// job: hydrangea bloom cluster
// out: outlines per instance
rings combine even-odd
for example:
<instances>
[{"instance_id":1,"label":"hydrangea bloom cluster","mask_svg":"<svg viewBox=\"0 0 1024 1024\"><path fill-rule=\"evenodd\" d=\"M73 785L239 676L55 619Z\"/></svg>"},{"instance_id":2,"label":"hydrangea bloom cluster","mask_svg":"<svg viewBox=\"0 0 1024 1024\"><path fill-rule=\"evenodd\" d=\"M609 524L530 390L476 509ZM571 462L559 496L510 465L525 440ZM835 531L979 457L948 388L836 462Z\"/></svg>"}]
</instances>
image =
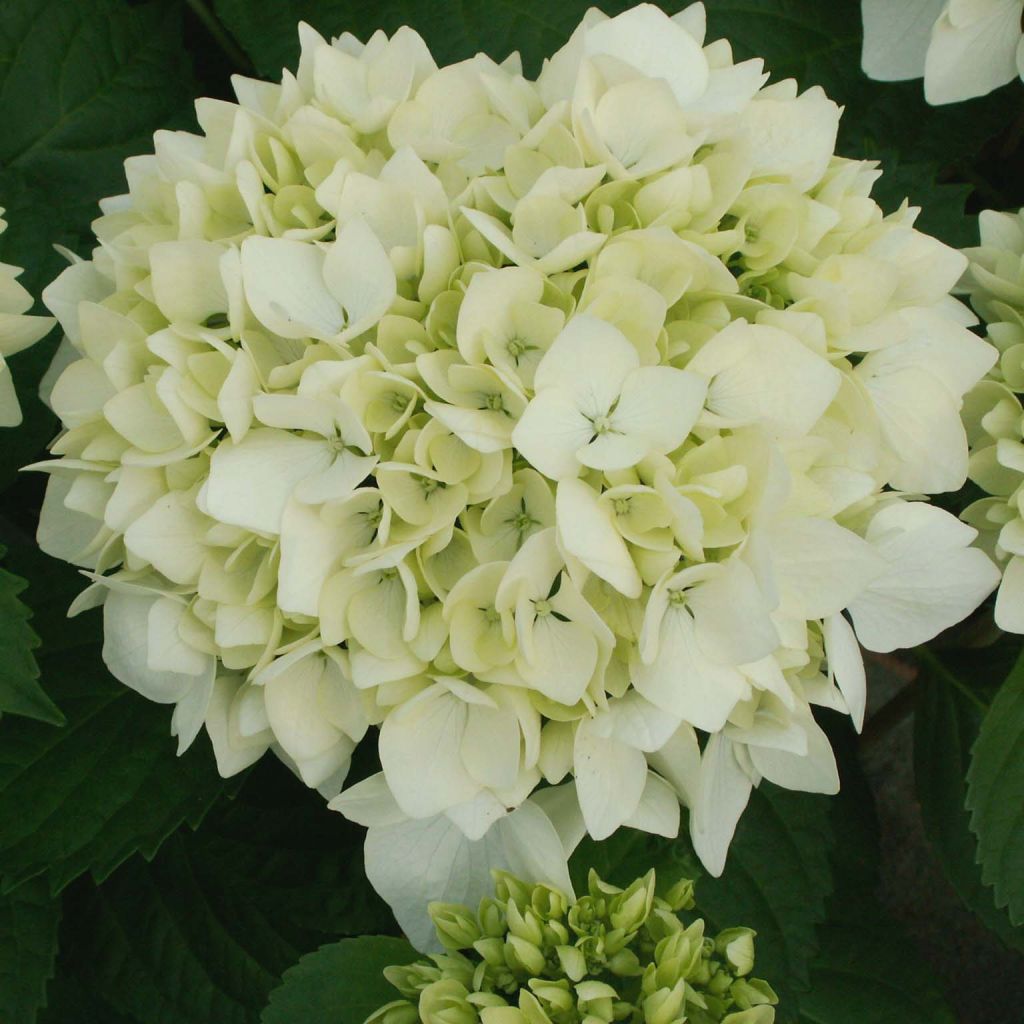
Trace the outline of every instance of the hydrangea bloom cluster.
<instances>
[{"instance_id":1,"label":"hydrangea bloom cluster","mask_svg":"<svg viewBox=\"0 0 1024 1024\"><path fill-rule=\"evenodd\" d=\"M765 778L792 789L835 792L838 771L813 705L864 718L864 673L857 641L878 652L920 643L972 611L999 579L966 525L919 499L963 485L968 461L960 402L998 354L966 328L972 315L948 294L967 264L962 254L915 230L913 208L885 216L869 195L877 168L833 155L840 109L819 90L768 81L759 59L735 64L727 41L705 43L704 9L698 3L672 18L646 4L610 20L595 9L532 81L514 55L499 65L483 55L439 69L415 31L328 42L303 25L301 64L278 85L236 78L237 103L198 101L199 134L158 132L153 155L127 161L128 194L104 201L92 260L71 265L45 294L77 355L53 387L52 404L67 428L55 443L38 539L45 550L85 567L95 581L75 608L104 603L105 658L113 674L151 699L174 705L172 728L185 748L206 725L223 774L240 771L270 748L329 798L341 791L355 744L377 729L382 775L338 796L333 806L380 832L408 826L433 858L409 856L412 832L378 844L373 878L395 904L416 877L438 898L454 863L510 867L584 830L600 840L624 825L675 836L684 803L698 854L717 873L752 787Z\"/></svg>"},{"instance_id":2,"label":"hydrangea bloom cluster","mask_svg":"<svg viewBox=\"0 0 1024 1024\"><path fill-rule=\"evenodd\" d=\"M17 280L23 269L0 262L0 427L17 426L23 418L10 370L4 358L13 355L32 345L48 333L56 321L49 317L28 315L27 311L33 306L34 298ZM0 206L0 235L7 229L7 223L3 218L5 211Z\"/></svg>"},{"instance_id":3,"label":"hydrangea bloom cluster","mask_svg":"<svg viewBox=\"0 0 1024 1024\"><path fill-rule=\"evenodd\" d=\"M923 77L927 102L937 105L953 103L987 94L1018 77L1024 78L1024 36L1022 32L1023 0L861 0L864 29L862 67L870 77L886 81L899 81Z\"/></svg>"},{"instance_id":4,"label":"hydrangea bloom cluster","mask_svg":"<svg viewBox=\"0 0 1024 1024\"><path fill-rule=\"evenodd\" d=\"M578 1024L612 1024L613 1020L652 1024L773 1024L777 999L767 982L749 976L754 964L754 932L745 928L730 928L715 936L705 935L705 921L691 915L685 924L678 912L693 909L693 882L679 882L664 899L654 896L654 871L622 890L603 882L591 871L588 893L578 900L544 885L529 885L506 874L496 873L495 894L482 900L476 912L463 905L433 904L430 912L445 952L410 966L388 968L384 974L402 997L380 1008L365 1024Z\"/></svg>"},{"instance_id":5,"label":"hydrangea bloom cluster","mask_svg":"<svg viewBox=\"0 0 1024 1024\"><path fill-rule=\"evenodd\" d=\"M985 211L980 215L980 246L966 251L971 263L962 283L974 307L987 326L987 337L999 352L999 359L986 379L968 394L965 413L971 445L969 477L990 496L970 504L962 517L980 532L979 542L1004 569L995 605L995 621L1004 630L1024 634L1024 413L1019 395L1024 391L1024 211L1014 214Z\"/></svg>"}]
</instances>

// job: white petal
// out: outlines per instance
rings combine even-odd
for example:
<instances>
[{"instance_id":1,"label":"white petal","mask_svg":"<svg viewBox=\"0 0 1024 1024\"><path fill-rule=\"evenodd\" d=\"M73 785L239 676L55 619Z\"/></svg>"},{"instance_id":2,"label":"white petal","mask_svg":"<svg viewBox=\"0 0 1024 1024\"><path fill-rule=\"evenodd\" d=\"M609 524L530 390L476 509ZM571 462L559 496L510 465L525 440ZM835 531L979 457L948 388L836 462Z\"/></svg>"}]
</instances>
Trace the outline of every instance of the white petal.
<instances>
[{"instance_id":1,"label":"white petal","mask_svg":"<svg viewBox=\"0 0 1024 1024\"><path fill-rule=\"evenodd\" d=\"M701 762L701 751L693 728L683 724L659 750L649 753L647 758L650 766L670 784L681 802L690 808L694 805L698 790Z\"/></svg>"},{"instance_id":2,"label":"white petal","mask_svg":"<svg viewBox=\"0 0 1024 1024\"><path fill-rule=\"evenodd\" d=\"M473 799L482 787L468 772L462 761L461 748L468 715L467 705L442 688L434 686L392 712L382 726L379 741L381 763L390 788L403 811L413 817L426 818Z\"/></svg>"},{"instance_id":3,"label":"white petal","mask_svg":"<svg viewBox=\"0 0 1024 1024\"><path fill-rule=\"evenodd\" d=\"M771 605L761 590L751 569L736 557L721 564L724 570L692 589L687 600L694 617L697 637L702 651L713 660L732 666L756 661L773 652L779 646L779 637L771 618Z\"/></svg>"},{"instance_id":4,"label":"white petal","mask_svg":"<svg viewBox=\"0 0 1024 1024\"><path fill-rule=\"evenodd\" d=\"M823 636L829 671L843 696L857 732L862 730L866 705L866 674L860 648L852 628L844 616L837 614L825 618L823 624Z\"/></svg>"},{"instance_id":5,"label":"white petal","mask_svg":"<svg viewBox=\"0 0 1024 1024\"><path fill-rule=\"evenodd\" d=\"M327 338L335 336L345 324L345 315L337 299L328 288L324 280L324 254L317 246L293 240L252 236L244 241L241 248L242 273L247 302L258 320L272 332L285 338L297 339L309 337Z\"/></svg>"},{"instance_id":6,"label":"white petal","mask_svg":"<svg viewBox=\"0 0 1024 1024\"><path fill-rule=\"evenodd\" d=\"M796 754L777 748L751 745L748 750L753 765L767 780L785 788L798 791L833 795L840 790L840 780L833 751L826 735L812 719L802 724L807 734L807 754Z\"/></svg>"},{"instance_id":7,"label":"white petal","mask_svg":"<svg viewBox=\"0 0 1024 1024\"><path fill-rule=\"evenodd\" d=\"M309 440L272 428L251 429L237 445L228 438L218 445L211 460L210 474L205 493L206 512L222 522L270 534L278 534L287 501L297 484L331 465L335 459L326 441Z\"/></svg>"},{"instance_id":8,"label":"white petal","mask_svg":"<svg viewBox=\"0 0 1024 1024\"><path fill-rule=\"evenodd\" d=\"M598 501L598 496L588 485L577 479L563 479L558 485L556 493L556 521L559 527L559 540L563 549L579 559L594 573L609 583L627 597L638 598L642 592L642 582L624 541L616 529L609 508Z\"/></svg>"},{"instance_id":9,"label":"white petal","mask_svg":"<svg viewBox=\"0 0 1024 1024\"><path fill-rule=\"evenodd\" d=\"M513 430L511 437L512 443L522 456L547 477L558 480L578 476L580 464L575 454L590 440L593 433L592 425L577 408L571 398L558 389L553 388L536 395L529 404Z\"/></svg>"},{"instance_id":10,"label":"white petal","mask_svg":"<svg viewBox=\"0 0 1024 1024\"><path fill-rule=\"evenodd\" d=\"M586 55L606 54L623 61L647 76L667 81L679 103L685 105L699 98L707 87L709 73L707 59L692 35L652 4L641 4L618 16L595 25L584 34L583 47Z\"/></svg>"},{"instance_id":11,"label":"white petal","mask_svg":"<svg viewBox=\"0 0 1024 1024\"><path fill-rule=\"evenodd\" d=\"M697 374L669 367L639 367L627 377L612 419L614 428L627 434L641 437L648 442L648 450L666 454L681 445L696 422L702 408L707 389L707 382Z\"/></svg>"},{"instance_id":12,"label":"white petal","mask_svg":"<svg viewBox=\"0 0 1024 1024\"><path fill-rule=\"evenodd\" d=\"M653 772L649 772L642 796L636 811L624 824L629 827L671 839L678 835L680 824L680 802L673 788L665 781Z\"/></svg>"},{"instance_id":13,"label":"white petal","mask_svg":"<svg viewBox=\"0 0 1024 1024\"><path fill-rule=\"evenodd\" d=\"M942 509L919 502L901 502L890 505L874 516L867 534L891 567L848 606L859 641L867 649L880 652L912 647L925 642L970 614L999 583L999 571L982 551L968 547L976 532Z\"/></svg>"},{"instance_id":14,"label":"white petal","mask_svg":"<svg viewBox=\"0 0 1024 1024\"><path fill-rule=\"evenodd\" d=\"M346 224L329 250L323 264L323 276L330 291L343 307L347 318L347 326L342 338L357 336L377 323L388 310L396 294L396 278L388 256L378 239L361 218L356 218Z\"/></svg>"},{"instance_id":15,"label":"white petal","mask_svg":"<svg viewBox=\"0 0 1024 1024\"><path fill-rule=\"evenodd\" d=\"M744 698L750 689L742 674L732 667L712 662L701 653L692 616L684 609L669 608L662 621L658 653L653 664L638 664L634 674L634 684L639 692L653 703L695 727L711 732L721 729L736 703Z\"/></svg>"},{"instance_id":16,"label":"white petal","mask_svg":"<svg viewBox=\"0 0 1024 1024\"><path fill-rule=\"evenodd\" d=\"M785 609L800 618L815 619L835 614L843 609L886 570L885 561L869 543L831 520L808 517L783 521L772 529L770 543L777 579L781 589Z\"/></svg>"},{"instance_id":17,"label":"white petal","mask_svg":"<svg viewBox=\"0 0 1024 1024\"><path fill-rule=\"evenodd\" d=\"M948 0L903 0L895 3L891 0L861 0L864 35L862 55L862 69L869 77L883 81L899 81L921 77L924 73L926 56L933 26Z\"/></svg>"},{"instance_id":18,"label":"white petal","mask_svg":"<svg viewBox=\"0 0 1024 1024\"><path fill-rule=\"evenodd\" d=\"M690 810L690 831L694 849L703 864L712 876L719 877L724 869L729 848L739 819L748 802L752 786L749 776L744 772L736 758L732 743L718 733L710 737L703 753L696 800Z\"/></svg>"},{"instance_id":19,"label":"white petal","mask_svg":"<svg viewBox=\"0 0 1024 1024\"><path fill-rule=\"evenodd\" d=\"M811 351L792 336L778 329L764 325L751 325L738 321L723 330L700 349L688 365L688 369L711 378L706 404L712 413L738 424L761 422L783 435L803 435L816 423L837 393L842 379L840 372L825 359Z\"/></svg>"},{"instance_id":20,"label":"white petal","mask_svg":"<svg viewBox=\"0 0 1024 1024\"><path fill-rule=\"evenodd\" d=\"M214 314L227 312L228 306L227 295L220 275L220 260L225 250L221 244L197 239L157 242L148 249L151 273L151 283L156 305L170 322L198 325Z\"/></svg>"},{"instance_id":21,"label":"white petal","mask_svg":"<svg viewBox=\"0 0 1024 1024\"><path fill-rule=\"evenodd\" d=\"M947 12L936 21L926 58L924 72L926 100L936 105L956 102L984 95L1005 84L1017 76L1016 52L1021 38L1021 8L1019 0L989 0L972 18L969 14L963 24L955 25Z\"/></svg>"},{"instance_id":22,"label":"white petal","mask_svg":"<svg viewBox=\"0 0 1024 1024\"><path fill-rule=\"evenodd\" d=\"M382 771L350 787L329 802L329 808L339 812L347 819L368 828L376 828L400 823L407 820L394 798L388 786Z\"/></svg>"},{"instance_id":23,"label":"white petal","mask_svg":"<svg viewBox=\"0 0 1024 1024\"><path fill-rule=\"evenodd\" d=\"M598 841L609 836L636 812L643 794L647 776L646 760L642 752L619 741L599 736L592 720L583 720L577 728L574 751L574 773L580 805L589 834Z\"/></svg>"},{"instance_id":24,"label":"white petal","mask_svg":"<svg viewBox=\"0 0 1024 1024\"><path fill-rule=\"evenodd\" d=\"M120 681L149 699L159 703L175 703L183 698L200 677L187 673L156 670L149 668L149 613L158 599L112 589L104 604L104 631L103 660L112 674ZM209 658L206 671L212 677L215 667L214 659Z\"/></svg>"},{"instance_id":25,"label":"white petal","mask_svg":"<svg viewBox=\"0 0 1024 1024\"><path fill-rule=\"evenodd\" d=\"M589 415L606 413L614 400L619 396L624 379L639 366L639 357L634 347L616 327L594 317L583 314L573 318L556 338L538 365L534 381L537 393L554 387L571 397L574 404Z\"/></svg>"},{"instance_id":26,"label":"white petal","mask_svg":"<svg viewBox=\"0 0 1024 1024\"><path fill-rule=\"evenodd\" d=\"M1024 633L1024 557L1014 556L1006 565L996 601L994 615L996 623L1001 629L1015 633Z\"/></svg>"},{"instance_id":27,"label":"white petal","mask_svg":"<svg viewBox=\"0 0 1024 1024\"><path fill-rule=\"evenodd\" d=\"M430 902L450 902L476 906L483 897L493 893L492 869L504 869L528 881L544 882L571 893L565 852L555 827L540 808L528 801L514 812L496 823L481 840L471 841L445 815L370 829L365 846L365 861L368 880L390 906L404 934L419 951L435 951L440 948L426 908Z\"/></svg>"}]
</instances>

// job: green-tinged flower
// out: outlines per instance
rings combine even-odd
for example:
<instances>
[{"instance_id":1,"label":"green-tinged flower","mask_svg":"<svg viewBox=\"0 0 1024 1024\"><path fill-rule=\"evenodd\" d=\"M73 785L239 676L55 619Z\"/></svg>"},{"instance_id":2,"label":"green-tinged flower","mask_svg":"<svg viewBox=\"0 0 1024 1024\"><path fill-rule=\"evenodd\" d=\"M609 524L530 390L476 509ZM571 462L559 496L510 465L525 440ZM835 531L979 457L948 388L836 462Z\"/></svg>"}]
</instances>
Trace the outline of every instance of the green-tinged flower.
<instances>
[{"instance_id":1,"label":"green-tinged flower","mask_svg":"<svg viewBox=\"0 0 1024 1024\"><path fill-rule=\"evenodd\" d=\"M1020 398L1024 392L1024 209L1015 214L984 210L979 219L981 245L964 251L971 261L961 285L986 326L988 338L999 352L999 359L986 378L965 397L965 415L970 445L969 478L989 495L970 504L961 517L979 532L979 544L1004 568L995 606L995 622L1004 630L1024 634L1024 412Z\"/></svg>"},{"instance_id":2,"label":"green-tinged flower","mask_svg":"<svg viewBox=\"0 0 1024 1024\"><path fill-rule=\"evenodd\" d=\"M495 892L482 900L477 910L450 904L433 904L429 910L439 938L449 951L424 963L386 970L385 975L403 997L376 1012L366 1024L615 1024L773 1024L777 997L767 982L748 977L754 962L754 931L736 926L709 937L703 919L693 916L693 881L681 879L662 897L656 895L654 870L621 890L590 873L587 894L576 900L549 886L528 884L505 872L494 872Z\"/></svg>"},{"instance_id":3,"label":"green-tinged flower","mask_svg":"<svg viewBox=\"0 0 1024 1024\"><path fill-rule=\"evenodd\" d=\"M88 570L91 586L75 607L103 606L104 660L116 679L174 710L171 727L183 751L205 728L225 777L271 751L350 819L366 826L371 880L418 949L432 939L426 905L482 897L497 866L568 888L568 844L630 827L671 839L687 821L697 857L717 876L752 790L763 780L789 789L834 794L839 770L815 709L836 709L862 724L867 692L861 653L918 645L972 612L998 583L998 569L971 543L975 532L925 498L962 487L968 468L961 400L999 357L951 295L966 257L916 229L914 207L886 213L870 195L879 168L835 154L841 110L820 88L773 81L758 59L735 62L728 41L710 39L700 1L671 16L650 2L608 17L594 8L536 74L483 55L440 68L413 29L329 40L301 25L299 67L274 84L234 78L236 101L198 100L198 133L157 132L153 154L128 161L126 193L103 204L93 258L74 262L42 294L68 338L50 399L64 429L52 446L38 536L43 550ZM617 979L639 978L650 957L634 938L666 939L687 891L655 907L648 886L599 893L587 911L505 880L471 944L495 972L531 972L541 951L577 944ZM375 743L382 772L345 788L355 749ZM1024 379L1011 331L1006 333L1006 379ZM455 916L441 928L448 947L471 939Z\"/></svg>"},{"instance_id":4,"label":"green-tinged flower","mask_svg":"<svg viewBox=\"0 0 1024 1024\"><path fill-rule=\"evenodd\" d=\"M0 427L16 426L22 421L22 415L10 370L4 359L30 346L47 334L56 322L53 318L27 315L34 302L32 295L15 279L22 273L21 268L0 262ZM7 222L3 219L4 209L0 206L0 235L6 230Z\"/></svg>"}]
</instances>

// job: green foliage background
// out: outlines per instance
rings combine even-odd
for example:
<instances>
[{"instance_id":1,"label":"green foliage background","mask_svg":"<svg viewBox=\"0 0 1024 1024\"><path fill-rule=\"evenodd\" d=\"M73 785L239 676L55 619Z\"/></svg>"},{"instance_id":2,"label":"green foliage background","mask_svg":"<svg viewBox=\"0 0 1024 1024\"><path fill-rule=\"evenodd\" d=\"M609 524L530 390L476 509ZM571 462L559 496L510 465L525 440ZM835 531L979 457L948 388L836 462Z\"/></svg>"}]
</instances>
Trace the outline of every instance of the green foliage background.
<instances>
[{"instance_id":1,"label":"green foliage background","mask_svg":"<svg viewBox=\"0 0 1024 1024\"><path fill-rule=\"evenodd\" d=\"M27 418L22 429L3 433L0 457L0 703L0 1024L358 1024L380 997L377 967L412 955L363 876L360 830L325 812L322 801L269 761L225 785L203 740L184 758L175 758L167 709L148 703L108 677L99 656L100 625L94 612L68 623L63 613L80 584L75 573L32 550L42 482L17 470L40 455L57 426L34 393L59 339L55 335L11 361ZM498 59L517 46L530 73L565 39L588 5L580 0L143 0L4 0L0 5L0 200L11 226L0 239L0 260L27 268L22 281L37 294L64 264L55 243L84 255L98 198L123 191L122 160L150 148L154 130L194 126L190 100L197 95L230 96L230 74L274 76L297 59L296 23L304 18L326 35L415 26L443 65L483 50ZM916 955L877 899L878 833L849 726L829 721L845 773L843 795L833 800L763 787L742 821L724 878L705 878L685 839L671 843L632 833L580 848L574 868L627 882L653 864L666 885L684 873L698 878L698 902L715 927L746 923L759 931L759 974L774 981L782 997L780 1021L810 1024L942 1024L956 1020L942 983ZM1024 92L1018 82L984 99L937 110L924 105L919 83L881 86L859 73L860 23L858 0L708 0L709 36L730 38L738 57L761 55L774 75L819 85L845 106L840 152L885 161L878 197L891 209L906 197L925 208L919 224L954 246L973 242L977 210L1024 205ZM992 643L984 610L976 621L921 657L916 687L915 770L924 826L943 870L966 906L1009 948L1024 950L1024 667L1012 668L1020 643ZM1020 1020L1019 998L1010 992L1005 1021ZM612 15L630 4L609 0L599 6Z\"/></svg>"}]
</instances>

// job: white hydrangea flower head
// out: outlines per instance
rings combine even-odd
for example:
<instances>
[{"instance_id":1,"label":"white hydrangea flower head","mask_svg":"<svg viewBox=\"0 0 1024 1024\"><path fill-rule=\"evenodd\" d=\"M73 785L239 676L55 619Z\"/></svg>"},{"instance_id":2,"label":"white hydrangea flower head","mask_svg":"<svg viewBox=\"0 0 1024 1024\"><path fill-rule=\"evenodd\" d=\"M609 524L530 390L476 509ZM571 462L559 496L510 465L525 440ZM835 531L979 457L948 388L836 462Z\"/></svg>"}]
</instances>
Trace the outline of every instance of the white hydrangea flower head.
<instances>
[{"instance_id":1,"label":"white hydrangea flower head","mask_svg":"<svg viewBox=\"0 0 1024 1024\"><path fill-rule=\"evenodd\" d=\"M861 0L864 35L861 66L869 77L883 81L901 81L923 77L926 102L935 105L945 105L985 95L1017 78L1024 78L1024 32L1022 28L1024 0Z\"/></svg>"},{"instance_id":2,"label":"white hydrangea flower head","mask_svg":"<svg viewBox=\"0 0 1024 1024\"><path fill-rule=\"evenodd\" d=\"M1003 574L995 605L995 620L1000 629L1024 634L1024 414L1020 396L1024 391L1024 210L1014 214L985 210L980 217L980 246L965 250L971 262L961 285L987 328L987 337L999 352L999 358L987 377L966 396L965 414L971 446L969 478L988 495L972 503L961 517L979 532L979 544L1002 566Z\"/></svg>"},{"instance_id":3,"label":"white hydrangea flower head","mask_svg":"<svg viewBox=\"0 0 1024 1024\"><path fill-rule=\"evenodd\" d=\"M75 610L106 602L107 664L130 687L175 707L172 727L184 747L205 725L224 775L241 770L270 748L338 809L369 827L371 878L411 932L428 899L476 900L497 865L563 885L566 856L585 833L601 839L623 826L676 836L683 804L699 854L718 873L751 788L764 779L798 790L835 792L836 761L811 709L823 705L863 720L866 686L858 641L878 652L921 642L973 611L999 578L967 527L922 499L963 485L969 459L960 403L999 354L967 329L973 316L950 295L967 259L916 229L908 206L886 217L869 195L878 169L833 155L840 110L818 89L767 83L760 60L734 64L727 42L705 43L702 5L671 18L646 4L610 20L595 9L532 81L514 56L499 65L483 56L438 70L416 33L327 41L303 25L300 68L277 85L235 79L238 104L199 100L200 134L158 132L154 155L127 161L128 194L104 201L92 260L71 266L45 293L77 354L52 391L66 429L56 442L38 540L47 551L83 566L95 581ZM344 790L350 756L358 743L377 742L382 774Z\"/></svg>"},{"instance_id":4,"label":"white hydrangea flower head","mask_svg":"<svg viewBox=\"0 0 1024 1024\"><path fill-rule=\"evenodd\" d=\"M5 358L24 350L45 336L56 323L52 317L28 315L28 311L34 303L33 297L17 280L23 269L0 262L0 427L14 427L22 422L22 413L10 369L6 363ZM0 206L0 235L6 230L8 225L4 217L5 210Z\"/></svg>"}]
</instances>

